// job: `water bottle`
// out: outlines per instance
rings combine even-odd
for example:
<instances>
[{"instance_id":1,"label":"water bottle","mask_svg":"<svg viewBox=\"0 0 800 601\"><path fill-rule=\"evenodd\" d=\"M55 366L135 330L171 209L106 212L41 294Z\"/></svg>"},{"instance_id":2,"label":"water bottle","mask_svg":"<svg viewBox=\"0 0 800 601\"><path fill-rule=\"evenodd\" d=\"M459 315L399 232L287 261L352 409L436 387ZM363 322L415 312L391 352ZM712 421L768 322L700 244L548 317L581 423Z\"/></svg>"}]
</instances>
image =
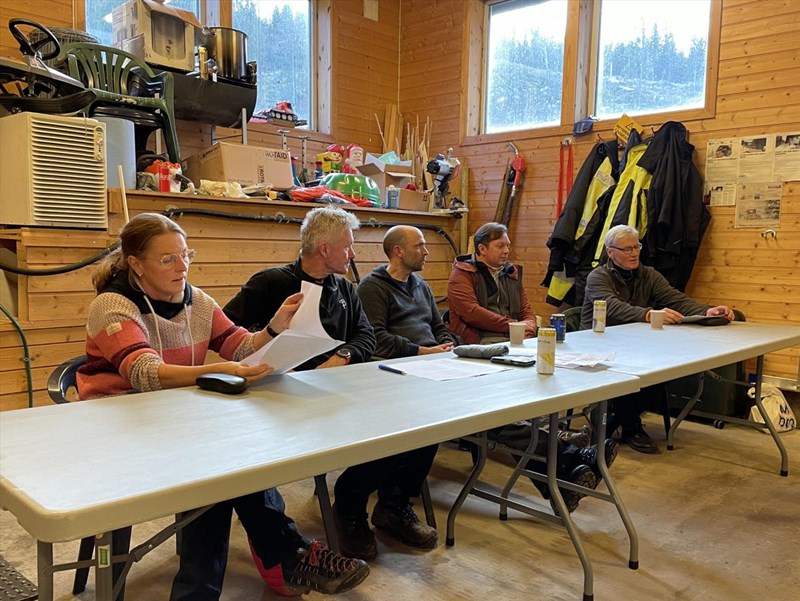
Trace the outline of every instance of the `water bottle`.
<instances>
[{"instance_id":1,"label":"water bottle","mask_svg":"<svg viewBox=\"0 0 800 601\"><path fill-rule=\"evenodd\" d=\"M387 187L386 196L386 208L391 209L397 209L399 206L399 190L395 188L395 186L391 185Z\"/></svg>"}]
</instances>

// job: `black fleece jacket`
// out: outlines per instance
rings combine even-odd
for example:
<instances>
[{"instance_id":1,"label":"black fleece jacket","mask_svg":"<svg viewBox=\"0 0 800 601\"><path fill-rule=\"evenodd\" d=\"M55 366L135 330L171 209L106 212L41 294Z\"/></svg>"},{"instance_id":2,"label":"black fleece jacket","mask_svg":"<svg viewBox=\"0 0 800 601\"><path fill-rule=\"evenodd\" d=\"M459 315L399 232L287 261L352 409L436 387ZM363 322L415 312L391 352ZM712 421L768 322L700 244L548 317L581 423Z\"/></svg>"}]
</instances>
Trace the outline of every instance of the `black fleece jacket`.
<instances>
[{"instance_id":1,"label":"black fleece jacket","mask_svg":"<svg viewBox=\"0 0 800 601\"><path fill-rule=\"evenodd\" d=\"M303 280L323 285L319 311L321 323L326 332L332 337L347 342L340 347L349 350L352 355L351 363L368 361L375 352L375 336L353 285L346 278L336 275L328 275L320 282L302 271L300 259L285 266L266 269L254 274L231 301L227 303L223 310L234 323L253 331L258 331L264 328L287 297L300 291ZM295 368L299 371L313 369L322 364L335 353L336 349L325 354L315 357Z\"/></svg>"}]
</instances>

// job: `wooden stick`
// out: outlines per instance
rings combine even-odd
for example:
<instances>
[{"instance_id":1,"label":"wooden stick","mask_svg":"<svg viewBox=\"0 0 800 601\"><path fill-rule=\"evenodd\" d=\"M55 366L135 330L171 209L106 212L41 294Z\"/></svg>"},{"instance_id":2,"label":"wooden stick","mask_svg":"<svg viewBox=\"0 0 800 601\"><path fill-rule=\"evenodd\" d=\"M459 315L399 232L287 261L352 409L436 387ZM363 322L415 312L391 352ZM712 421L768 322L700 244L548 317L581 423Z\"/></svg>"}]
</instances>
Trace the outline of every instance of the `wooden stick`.
<instances>
[{"instance_id":1,"label":"wooden stick","mask_svg":"<svg viewBox=\"0 0 800 601\"><path fill-rule=\"evenodd\" d=\"M123 168L121 164L118 164L118 174L120 190L122 207L123 211L124 223L126 224L130 221L127 201L126 192L123 173Z\"/></svg>"},{"instance_id":2,"label":"wooden stick","mask_svg":"<svg viewBox=\"0 0 800 601\"><path fill-rule=\"evenodd\" d=\"M378 115L375 112L375 117L379 132L382 142L382 150L385 151L386 149L386 143L379 119Z\"/></svg>"}]
</instances>

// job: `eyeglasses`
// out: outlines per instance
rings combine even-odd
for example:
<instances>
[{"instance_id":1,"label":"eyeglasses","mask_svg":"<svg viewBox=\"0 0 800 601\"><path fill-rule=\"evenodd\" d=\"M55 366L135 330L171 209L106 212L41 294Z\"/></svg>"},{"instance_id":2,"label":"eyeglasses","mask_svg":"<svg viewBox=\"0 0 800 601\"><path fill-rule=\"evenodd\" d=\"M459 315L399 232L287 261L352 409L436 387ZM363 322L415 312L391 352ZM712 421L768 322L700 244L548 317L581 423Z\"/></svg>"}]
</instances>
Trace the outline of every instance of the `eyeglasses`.
<instances>
[{"instance_id":1,"label":"eyeglasses","mask_svg":"<svg viewBox=\"0 0 800 601\"><path fill-rule=\"evenodd\" d=\"M151 259L154 260L159 261L164 269L168 269L174 267L177 263L179 259L185 264L188 265L192 263L196 255L196 251L193 249L188 249L179 255L175 254L170 254L164 255L159 259Z\"/></svg>"},{"instance_id":2,"label":"eyeglasses","mask_svg":"<svg viewBox=\"0 0 800 601\"><path fill-rule=\"evenodd\" d=\"M642 250L642 243L635 244L637 245L622 248L614 246L610 246L610 247L623 253L630 256Z\"/></svg>"}]
</instances>

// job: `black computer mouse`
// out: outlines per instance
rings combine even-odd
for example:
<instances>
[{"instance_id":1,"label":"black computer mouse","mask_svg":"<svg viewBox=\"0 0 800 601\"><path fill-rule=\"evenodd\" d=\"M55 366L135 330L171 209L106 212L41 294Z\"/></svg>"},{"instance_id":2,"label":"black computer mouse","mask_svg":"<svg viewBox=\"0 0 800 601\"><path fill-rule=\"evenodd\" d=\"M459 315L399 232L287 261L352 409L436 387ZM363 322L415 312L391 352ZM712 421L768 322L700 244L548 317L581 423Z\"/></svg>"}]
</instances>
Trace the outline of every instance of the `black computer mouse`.
<instances>
[{"instance_id":1,"label":"black computer mouse","mask_svg":"<svg viewBox=\"0 0 800 601\"><path fill-rule=\"evenodd\" d=\"M248 386L248 382L246 378L238 376L220 373L209 373L196 378L196 385L202 389L227 394L239 394L245 391Z\"/></svg>"}]
</instances>

